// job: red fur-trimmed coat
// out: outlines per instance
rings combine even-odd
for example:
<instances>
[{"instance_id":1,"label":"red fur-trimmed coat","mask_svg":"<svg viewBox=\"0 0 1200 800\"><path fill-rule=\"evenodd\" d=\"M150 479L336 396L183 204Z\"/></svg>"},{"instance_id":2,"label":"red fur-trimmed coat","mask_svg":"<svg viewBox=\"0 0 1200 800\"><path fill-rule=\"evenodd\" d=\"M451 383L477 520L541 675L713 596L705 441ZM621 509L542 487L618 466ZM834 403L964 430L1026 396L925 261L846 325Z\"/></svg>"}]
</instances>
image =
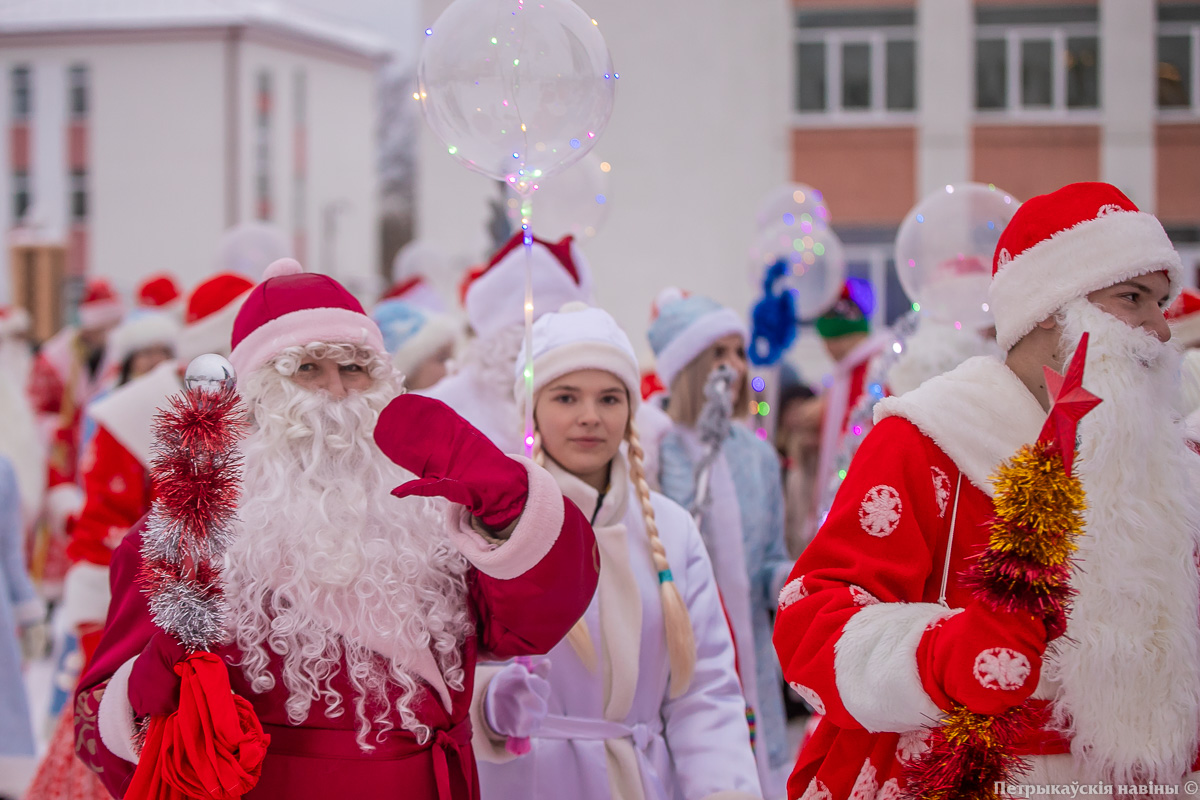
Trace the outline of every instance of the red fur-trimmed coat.
<instances>
[{"instance_id":1,"label":"red fur-trimmed coat","mask_svg":"<svg viewBox=\"0 0 1200 800\"><path fill-rule=\"evenodd\" d=\"M417 747L414 736L397 728L371 753L363 753L355 743L356 716L351 702L339 718L326 718L318 701L302 726L288 723L280 657L272 655L269 668L277 678L274 690L255 695L236 663L241 655L234 645L221 649L235 693L250 700L272 739L258 785L246 797L250 800L302 800L337 796L453 800L476 800L478 793L469 717L475 663L480 653L497 658L547 653L585 612L598 582L598 562L595 539L584 515L563 496L547 472L527 462L531 487L525 509L508 541L493 546L472 529L466 509L453 505L447 512L447 531L429 531L429 535L447 535L469 562L467 603L477 628L461 645L465 682L462 692L447 688L438 673L421 682L422 696L412 705L419 718L436 732L430 747ZM104 636L77 690L77 755L97 771L113 796L121 798L135 769L134 722L127 694L129 670L154 630L146 601L137 584L142 526L140 522L115 551L111 565L112 600ZM354 696L343 669L332 683L345 699ZM438 776L448 778L450 791L439 795Z\"/></svg>"}]
</instances>

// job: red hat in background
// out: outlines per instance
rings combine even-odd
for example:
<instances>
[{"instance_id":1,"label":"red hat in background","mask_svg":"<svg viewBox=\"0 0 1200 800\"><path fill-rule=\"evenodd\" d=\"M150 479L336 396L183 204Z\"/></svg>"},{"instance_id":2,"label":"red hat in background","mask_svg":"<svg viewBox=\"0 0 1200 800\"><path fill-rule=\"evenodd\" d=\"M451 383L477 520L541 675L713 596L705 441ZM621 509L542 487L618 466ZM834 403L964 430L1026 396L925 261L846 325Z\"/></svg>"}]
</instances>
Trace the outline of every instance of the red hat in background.
<instances>
[{"instance_id":1,"label":"red hat in background","mask_svg":"<svg viewBox=\"0 0 1200 800\"><path fill-rule=\"evenodd\" d=\"M1037 325L1075 299L1134 277L1163 270L1170 281L1172 301L1182 288L1182 262L1157 217L1140 211L1134 203L1114 186L1099 182L1072 183L1054 192L1034 197L1020 206L1000 236L993 260L989 304L996 322L997 342L1006 352Z\"/></svg>"},{"instance_id":2,"label":"red hat in background","mask_svg":"<svg viewBox=\"0 0 1200 800\"><path fill-rule=\"evenodd\" d=\"M256 286L243 303L233 326L231 361L238 375L244 377L268 363L287 348L319 342L352 344L366 347L380 354L386 353L380 328L364 311L359 301L334 279L325 275L305 272L295 259L285 258L272 263L266 270L263 282Z\"/></svg>"},{"instance_id":3,"label":"red hat in background","mask_svg":"<svg viewBox=\"0 0 1200 800\"><path fill-rule=\"evenodd\" d=\"M124 305L113 287L104 278L94 278L87 283L83 297L78 308L79 328L86 330L97 329L117 324L124 315Z\"/></svg>"},{"instance_id":4,"label":"red hat in background","mask_svg":"<svg viewBox=\"0 0 1200 800\"><path fill-rule=\"evenodd\" d=\"M167 310L180 299L181 293L176 281L166 272L154 274L143 280L136 290L135 302L137 307L145 309Z\"/></svg>"},{"instance_id":5,"label":"red hat in background","mask_svg":"<svg viewBox=\"0 0 1200 800\"><path fill-rule=\"evenodd\" d=\"M176 348L177 361L185 365L197 356L208 353L229 354L231 331L242 301L254 287L252 281L239 274L226 272L216 274L195 287L187 298L184 326L178 337Z\"/></svg>"},{"instance_id":6,"label":"red hat in background","mask_svg":"<svg viewBox=\"0 0 1200 800\"><path fill-rule=\"evenodd\" d=\"M1194 347L1200 344L1200 291L1190 288L1185 288L1176 300L1167 310L1165 314L1172 333L1172 340L1176 341L1185 347Z\"/></svg>"}]
</instances>

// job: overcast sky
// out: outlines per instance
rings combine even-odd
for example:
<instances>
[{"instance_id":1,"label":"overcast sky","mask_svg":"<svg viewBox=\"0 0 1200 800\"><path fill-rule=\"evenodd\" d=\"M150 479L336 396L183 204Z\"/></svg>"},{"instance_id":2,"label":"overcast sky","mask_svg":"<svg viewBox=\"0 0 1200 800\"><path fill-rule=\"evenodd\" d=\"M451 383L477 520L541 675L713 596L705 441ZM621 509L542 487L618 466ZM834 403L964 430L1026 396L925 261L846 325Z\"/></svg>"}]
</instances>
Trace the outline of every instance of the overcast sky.
<instances>
[{"instance_id":1,"label":"overcast sky","mask_svg":"<svg viewBox=\"0 0 1200 800\"><path fill-rule=\"evenodd\" d=\"M416 49L419 44L418 15L420 0L286 0L287 4L313 11L334 21L338 21L369 29L392 44L401 60L415 59Z\"/></svg>"}]
</instances>

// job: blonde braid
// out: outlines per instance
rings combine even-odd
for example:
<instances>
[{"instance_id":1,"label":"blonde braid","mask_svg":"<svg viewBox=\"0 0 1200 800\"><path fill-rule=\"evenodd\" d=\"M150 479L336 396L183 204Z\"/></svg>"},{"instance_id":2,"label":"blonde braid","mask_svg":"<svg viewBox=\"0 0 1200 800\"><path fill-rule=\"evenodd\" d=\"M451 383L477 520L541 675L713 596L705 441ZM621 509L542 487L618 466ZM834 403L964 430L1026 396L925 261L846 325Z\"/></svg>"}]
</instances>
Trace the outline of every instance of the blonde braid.
<instances>
[{"instance_id":1,"label":"blonde braid","mask_svg":"<svg viewBox=\"0 0 1200 800\"><path fill-rule=\"evenodd\" d=\"M598 665L598 660L594 644L591 639L585 619L581 617L570 630L565 638L588 671L595 672ZM534 462L539 466L544 467L546 458L542 443L542 436L536 428L535 421L534 441L531 455Z\"/></svg>"},{"instance_id":2,"label":"blonde braid","mask_svg":"<svg viewBox=\"0 0 1200 800\"><path fill-rule=\"evenodd\" d=\"M658 576L671 675L669 696L673 699L684 693L691 683L696 661L696 647L693 628L687 608L673 579L664 547L660 539L644 469L644 453L636 427L631 416L627 431L630 477L636 488L654 563Z\"/></svg>"}]
</instances>

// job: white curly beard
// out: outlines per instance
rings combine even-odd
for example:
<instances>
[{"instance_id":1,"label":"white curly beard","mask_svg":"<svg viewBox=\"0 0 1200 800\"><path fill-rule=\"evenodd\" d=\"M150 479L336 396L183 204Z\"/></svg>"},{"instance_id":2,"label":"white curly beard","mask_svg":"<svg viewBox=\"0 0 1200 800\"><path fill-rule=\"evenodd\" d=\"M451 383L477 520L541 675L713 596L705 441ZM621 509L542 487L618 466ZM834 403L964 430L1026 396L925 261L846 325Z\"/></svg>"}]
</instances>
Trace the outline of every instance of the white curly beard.
<instances>
[{"instance_id":1,"label":"white curly beard","mask_svg":"<svg viewBox=\"0 0 1200 800\"><path fill-rule=\"evenodd\" d=\"M1080 299L1062 311L1063 352L1070 356L1085 329L1091 333L1083 384L1104 401L1081 422L1077 467L1086 495L1087 508L1073 585L1078 589L1067 631L1047 663L1047 681L1061 684L1054 705L1057 722L1071 732L1073 758L1086 779L1115 783L1178 783L1195 758L1200 718L1200 586L1195 557L1200 508L1197 500L1198 460L1185 444L1179 409L1179 352L1142 330L1132 328L1087 301Z\"/></svg>"},{"instance_id":2,"label":"white curly beard","mask_svg":"<svg viewBox=\"0 0 1200 800\"><path fill-rule=\"evenodd\" d=\"M385 374L369 390L337 400L325 392L304 390L269 366L249 376L242 391L251 400L257 428L243 443L245 459L243 498L239 511L240 534L228 551L225 578L234 640L243 653L242 668L255 691L267 691L275 685L267 666L273 657L281 659L289 719L296 725L308 718L314 700L322 699L326 717L340 716L348 700L354 702L359 746L370 750L368 734L393 729L395 717L423 742L431 735L410 708L420 694L417 678L402 666L403 654L430 650L448 687L459 692L465 686L460 647L470 627L465 601L467 562L443 537L446 503L420 498L394 499L389 490L413 477L386 458L371 438L379 412L398 391L398 378L386 367L373 363L371 371ZM330 682L342 670L354 690L354 697L342 698ZM390 644L392 656L381 655L367 643Z\"/></svg>"}]
</instances>

